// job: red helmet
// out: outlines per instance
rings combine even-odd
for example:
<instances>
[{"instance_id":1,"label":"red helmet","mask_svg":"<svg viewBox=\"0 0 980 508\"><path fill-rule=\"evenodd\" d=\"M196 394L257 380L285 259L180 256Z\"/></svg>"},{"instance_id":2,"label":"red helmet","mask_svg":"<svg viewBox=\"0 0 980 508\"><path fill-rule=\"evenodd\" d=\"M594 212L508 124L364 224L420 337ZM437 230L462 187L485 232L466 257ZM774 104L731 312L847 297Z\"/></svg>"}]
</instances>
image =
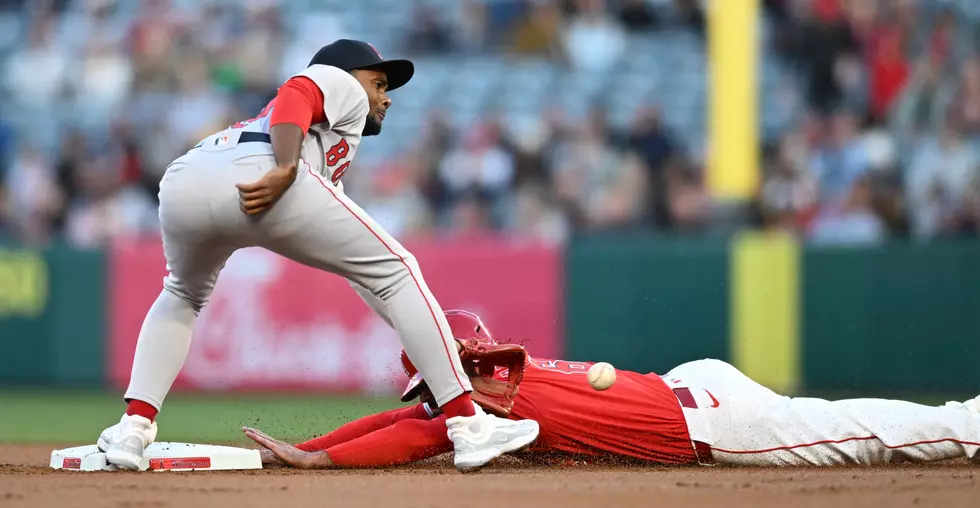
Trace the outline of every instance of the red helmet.
<instances>
[{"instance_id":1,"label":"red helmet","mask_svg":"<svg viewBox=\"0 0 980 508\"><path fill-rule=\"evenodd\" d=\"M450 326L454 339L462 341L473 339L480 343L497 344L491 333L478 315L464 310L446 310L444 314ZM401 398L404 403L418 396L423 380L421 375L409 359L406 352L401 350L401 362L404 370L409 379L408 384Z\"/></svg>"}]
</instances>

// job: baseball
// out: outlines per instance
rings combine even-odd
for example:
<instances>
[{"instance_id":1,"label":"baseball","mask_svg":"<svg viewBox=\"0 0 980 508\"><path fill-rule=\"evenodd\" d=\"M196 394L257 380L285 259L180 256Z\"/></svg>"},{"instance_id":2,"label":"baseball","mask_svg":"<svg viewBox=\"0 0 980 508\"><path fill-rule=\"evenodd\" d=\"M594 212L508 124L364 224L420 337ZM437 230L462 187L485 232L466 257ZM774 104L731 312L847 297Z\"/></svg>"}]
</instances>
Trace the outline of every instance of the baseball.
<instances>
[{"instance_id":1,"label":"baseball","mask_svg":"<svg viewBox=\"0 0 980 508\"><path fill-rule=\"evenodd\" d=\"M616 382L616 373L615 369L611 364L604 362L600 362L593 365L588 372L588 380L593 389L601 391L609 388Z\"/></svg>"}]
</instances>

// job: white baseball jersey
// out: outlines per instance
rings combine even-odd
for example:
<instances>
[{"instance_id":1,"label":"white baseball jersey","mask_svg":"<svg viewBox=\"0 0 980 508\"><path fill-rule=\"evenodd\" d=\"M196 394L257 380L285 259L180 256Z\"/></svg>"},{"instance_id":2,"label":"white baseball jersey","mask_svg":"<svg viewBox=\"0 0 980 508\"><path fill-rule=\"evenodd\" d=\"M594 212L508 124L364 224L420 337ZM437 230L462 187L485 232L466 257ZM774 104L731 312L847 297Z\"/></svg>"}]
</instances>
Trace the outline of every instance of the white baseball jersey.
<instances>
[{"instance_id":1,"label":"white baseball jersey","mask_svg":"<svg viewBox=\"0 0 980 508\"><path fill-rule=\"evenodd\" d=\"M324 65L313 65L292 77L303 76L314 82L320 89L324 98L323 109L327 121L311 125L302 144L301 158L314 170L336 185L350 166L360 142L369 109L368 97L360 83L350 74L338 68ZM271 114L276 105L274 98L256 117L236 124L230 129L251 132L269 133Z\"/></svg>"}]
</instances>

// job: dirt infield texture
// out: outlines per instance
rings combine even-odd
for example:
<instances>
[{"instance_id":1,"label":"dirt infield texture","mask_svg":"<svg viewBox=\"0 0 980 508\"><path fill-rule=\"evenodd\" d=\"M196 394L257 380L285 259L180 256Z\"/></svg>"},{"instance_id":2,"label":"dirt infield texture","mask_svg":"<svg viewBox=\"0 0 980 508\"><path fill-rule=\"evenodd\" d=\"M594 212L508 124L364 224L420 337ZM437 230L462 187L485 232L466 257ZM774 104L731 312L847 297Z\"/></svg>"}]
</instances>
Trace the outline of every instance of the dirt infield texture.
<instances>
[{"instance_id":1,"label":"dirt infield texture","mask_svg":"<svg viewBox=\"0 0 980 508\"><path fill-rule=\"evenodd\" d=\"M277 508L341 506L346 507L416 507L483 508L560 506L574 508L667 507L778 507L782 508L909 507L980 507L980 467L957 463L913 467L812 469L664 468L618 468L587 466L567 466L559 468L528 467L513 459L502 460L475 474L457 474L446 456L409 469L310 472L278 469L235 472L142 473L128 472L85 473L49 470L47 464L53 446L31 445L1 445L0 450L0 508L87 507L245 507Z\"/></svg>"}]
</instances>

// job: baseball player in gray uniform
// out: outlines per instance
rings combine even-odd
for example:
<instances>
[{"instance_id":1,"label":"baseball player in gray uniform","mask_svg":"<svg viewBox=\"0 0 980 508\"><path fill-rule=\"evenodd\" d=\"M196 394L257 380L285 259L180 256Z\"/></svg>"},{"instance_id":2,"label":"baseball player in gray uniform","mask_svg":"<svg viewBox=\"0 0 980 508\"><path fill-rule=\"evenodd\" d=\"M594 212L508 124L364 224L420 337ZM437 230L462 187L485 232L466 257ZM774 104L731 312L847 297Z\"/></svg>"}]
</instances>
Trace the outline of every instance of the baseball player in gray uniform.
<instances>
[{"instance_id":1,"label":"baseball player in gray uniform","mask_svg":"<svg viewBox=\"0 0 980 508\"><path fill-rule=\"evenodd\" d=\"M303 71L290 78L258 116L211 135L169 165L161 181L159 213L168 272L163 290L148 312L139 335L129 385L124 397L128 405L120 422L103 431L97 442L109 462L122 469L138 469L145 449L157 437L156 415L186 359L196 318L206 304L227 258L238 249L258 245L305 265L343 276L378 315L396 330L409 357L427 381L438 404L447 416L447 432L454 445L456 467L463 471L480 467L496 457L528 446L538 436L538 423L531 420L513 421L486 414L470 400L471 385L461 365L445 315L423 279L416 259L343 193L342 178L353 159L363 136L378 135L391 101L387 93L408 83L415 71L408 60L386 60L366 42L343 39L321 48Z\"/></svg>"}]
</instances>

